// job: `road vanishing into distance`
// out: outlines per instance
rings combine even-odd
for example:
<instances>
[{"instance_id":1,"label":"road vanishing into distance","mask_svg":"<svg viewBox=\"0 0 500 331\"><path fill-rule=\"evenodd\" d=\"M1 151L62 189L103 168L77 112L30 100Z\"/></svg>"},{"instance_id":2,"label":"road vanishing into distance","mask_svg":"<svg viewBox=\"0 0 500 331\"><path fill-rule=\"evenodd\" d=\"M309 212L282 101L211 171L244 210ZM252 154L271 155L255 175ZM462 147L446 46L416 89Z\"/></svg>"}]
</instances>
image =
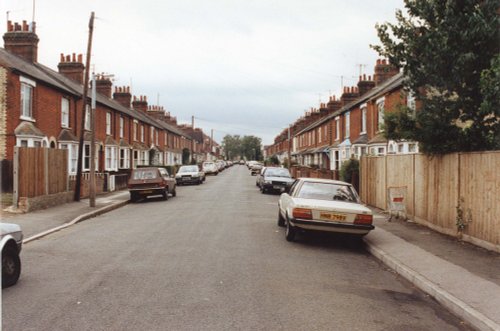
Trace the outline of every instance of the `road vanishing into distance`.
<instances>
[{"instance_id":1,"label":"road vanishing into distance","mask_svg":"<svg viewBox=\"0 0 500 331\"><path fill-rule=\"evenodd\" d=\"M134 203L25 245L22 254L23 270L18 284L2 291L2 323L5 330L282 330L469 330L460 320L427 296L397 276L365 251L364 244L344 237L321 234L302 234L295 243L285 241L283 228L277 226L277 195L261 194L245 166L235 165L217 176L207 178L205 184L177 187L177 197L165 201L154 198Z\"/></svg>"}]
</instances>

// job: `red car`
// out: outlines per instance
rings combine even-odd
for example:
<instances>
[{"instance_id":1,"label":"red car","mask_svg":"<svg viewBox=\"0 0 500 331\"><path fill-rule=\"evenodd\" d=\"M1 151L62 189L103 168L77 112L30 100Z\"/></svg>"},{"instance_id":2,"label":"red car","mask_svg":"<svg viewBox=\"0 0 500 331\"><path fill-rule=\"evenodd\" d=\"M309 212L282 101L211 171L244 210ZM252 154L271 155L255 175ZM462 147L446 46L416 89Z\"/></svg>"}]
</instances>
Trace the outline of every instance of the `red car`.
<instances>
[{"instance_id":1,"label":"red car","mask_svg":"<svg viewBox=\"0 0 500 331\"><path fill-rule=\"evenodd\" d=\"M133 203L141 198L144 198L150 196L159 195L163 196L164 200L168 200L169 194L171 194L174 198L176 195L176 180L169 175L167 170L163 168L151 167L147 168L138 168L133 170L130 178L128 184L130 195L130 199Z\"/></svg>"}]
</instances>

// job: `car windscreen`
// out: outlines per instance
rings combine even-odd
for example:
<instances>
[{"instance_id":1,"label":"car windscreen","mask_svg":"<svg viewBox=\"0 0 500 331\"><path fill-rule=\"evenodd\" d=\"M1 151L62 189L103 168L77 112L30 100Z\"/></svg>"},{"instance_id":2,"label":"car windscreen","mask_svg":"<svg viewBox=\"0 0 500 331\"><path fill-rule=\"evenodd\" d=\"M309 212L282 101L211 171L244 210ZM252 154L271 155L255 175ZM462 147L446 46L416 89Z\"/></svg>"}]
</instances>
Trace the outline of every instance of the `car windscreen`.
<instances>
[{"instance_id":1,"label":"car windscreen","mask_svg":"<svg viewBox=\"0 0 500 331\"><path fill-rule=\"evenodd\" d=\"M266 168L265 175L267 177L282 177L291 178L289 171L285 168L268 168L267 170Z\"/></svg>"},{"instance_id":2,"label":"car windscreen","mask_svg":"<svg viewBox=\"0 0 500 331\"><path fill-rule=\"evenodd\" d=\"M184 166L179 169L180 174L181 173L192 172L197 172L199 171L197 166Z\"/></svg>"},{"instance_id":3,"label":"car windscreen","mask_svg":"<svg viewBox=\"0 0 500 331\"><path fill-rule=\"evenodd\" d=\"M332 183L310 182L304 182L297 194L298 198L310 199L327 200L341 201L350 202L359 202L356 194L350 186L339 184Z\"/></svg>"},{"instance_id":4,"label":"car windscreen","mask_svg":"<svg viewBox=\"0 0 500 331\"><path fill-rule=\"evenodd\" d=\"M132 179L137 180L152 179L157 178L157 170L153 169L149 169L147 170L136 170L133 172Z\"/></svg>"}]
</instances>

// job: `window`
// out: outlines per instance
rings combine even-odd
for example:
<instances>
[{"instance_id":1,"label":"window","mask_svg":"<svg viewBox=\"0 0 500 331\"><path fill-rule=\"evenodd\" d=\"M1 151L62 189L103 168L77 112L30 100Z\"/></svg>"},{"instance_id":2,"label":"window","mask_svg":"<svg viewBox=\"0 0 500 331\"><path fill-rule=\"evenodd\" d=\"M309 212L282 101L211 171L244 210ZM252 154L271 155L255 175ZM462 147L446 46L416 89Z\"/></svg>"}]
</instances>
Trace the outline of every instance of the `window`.
<instances>
[{"instance_id":1,"label":"window","mask_svg":"<svg viewBox=\"0 0 500 331\"><path fill-rule=\"evenodd\" d=\"M64 128L68 128L69 126L69 99L63 97L61 100L61 126Z\"/></svg>"},{"instance_id":2,"label":"window","mask_svg":"<svg viewBox=\"0 0 500 331\"><path fill-rule=\"evenodd\" d=\"M21 118L28 120L33 120L33 93L36 83L33 81L24 77L20 77L21 87Z\"/></svg>"},{"instance_id":3,"label":"window","mask_svg":"<svg viewBox=\"0 0 500 331\"><path fill-rule=\"evenodd\" d=\"M136 168L139 164L139 152L138 150L134 150L133 153L133 168Z\"/></svg>"},{"instance_id":4,"label":"window","mask_svg":"<svg viewBox=\"0 0 500 331\"><path fill-rule=\"evenodd\" d=\"M411 116L414 117L415 117L416 113L416 100L415 95L414 93L410 91L408 94L407 99L407 107L409 108Z\"/></svg>"},{"instance_id":5,"label":"window","mask_svg":"<svg viewBox=\"0 0 500 331\"><path fill-rule=\"evenodd\" d=\"M385 153L385 148L383 147L379 147L377 150L377 155L384 155Z\"/></svg>"},{"instance_id":6,"label":"window","mask_svg":"<svg viewBox=\"0 0 500 331\"><path fill-rule=\"evenodd\" d=\"M336 136L335 140L339 140L340 138L340 119L338 116L335 120L336 129L335 127L336 132Z\"/></svg>"},{"instance_id":7,"label":"window","mask_svg":"<svg viewBox=\"0 0 500 331\"><path fill-rule=\"evenodd\" d=\"M109 112L107 112L106 115L106 133L107 135L111 135L112 133L111 117L111 113Z\"/></svg>"},{"instance_id":8,"label":"window","mask_svg":"<svg viewBox=\"0 0 500 331\"><path fill-rule=\"evenodd\" d=\"M404 151L404 144L398 144L398 153L402 154Z\"/></svg>"},{"instance_id":9,"label":"window","mask_svg":"<svg viewBox=\"0 0 500 331\"><path fill-rule=\"evenodd\" d=\"M154 135L155 131L153 127L150 127L150 141L151 145L155 140L154 139Z\"/></svg>"},{"instance_id":10,"label":"window","mask_svg":"<svg viewBox=\"0 0 500 331\"><path fill-rule=\"evenodd\" d=\"M71 174L76 174L77 170L78 152L78 146L77 144L65 143L61 143L60 145L60 149L67 149L68 151L68 173Z\"/></svg>"},{"instance_id":11,"label":"window","mask_svg":"<svg viewBox=\"0 0 500 331\"><path fill-rule=\"evenodd\" d=\"M318 131L319 135L319 137L318 142L321 143L322 139L322 127L319 127Z\"/></svg>"},{"instance_id":12,"label":"window","mask_svg":"<svg viewBox=\"0 0 500 331\"><path fill-rule=\"evenodd\" d=\"M90 107L89 105L86 105L85 112L85 120L84 129L88 131L89 131L91 126L90 124L91 120L91 116Z\"/></svg>"},{"instance_id":13,"label":"window","mask_svg":"<svg viewBox=\"0 0 500 331\"><path fill-rule=\"evenodd\" d=\"M124 169L128 169L129 167L130 157L129 159L130 154L130 150L127 148L120 148L120 155L119 164L119 168Z\"/></svg>"},{"instance_id":14,"label":"window","mask_svg":"<svg viewBox=\"0 0 500 331\"><path fill-rule=\"evenodd\" d=\"M345 138L349 138L350 136L350 112L346 112L345 115Z\"/></svg>"},{"instance_id":15,"label":"window","mask_svg":"<svg viewBox=\"0 0 500 331\"><path fill-rule=\"evenodd\" d=\"M138 127L138 123L135 119L134 121L133 130L133 140L136 141L137 141Z\"/></svg>"},{"instance_id":16,"label":"window","mask_svg":"<svg viewBox=\"0 0 500 331\"><path fill-rule=\"evenodd\" d=\"M138 164L145 165L149 165L149 151L145 150L144 150L140 152L140 163Z\"/></svg>"},{"instance_id":17,"label":"window","mask_svg":"<svg viewBox=\"0 0 500 331\"><path fill-rule=\"evenodd\" d=\"M23 139L21 140L20 141L19 146L22 147L28 147L28 140L24 139Z\"/></svg>"},{"instance_id":18,"label":"window","mask_svg":"<svg viewBox=\"0 0 500 331\"><path fill-rule=\"evenodd\" d=\"M415 143L411 143L409 144L408 145L408 149L409 153L416 153L418 152L417 148L417 144Z\"/></svg>"},{"instance_id":19,"label":"window","mask_svg":"<svg viewBox=\"0 0 500 331\"><path fill-rule=\"evenodd\" d=\"M379 131L383 131L384 125L384 109L385 103L383 99L382 100L377 102L377 106L378 122L378 129Z\"/></svg>"},{"instance_id":20,"label":"window","mask_svg":"<svg viewBox=\"0 0 500 331\"><path fill-rule=\"evenodd\" d=\"M365 106L361 108L361 113L362 117L361 120L361 134L366 133L366 122L367 110L366 106Z\"/></svg>"},{"instance_id":21,"label":"window","mask_svg":"<svg viewBox=\"0 0 500 331\"><path fill-rule=\"evenodd\" d=\"M155 140L155 144L158 145L159 145L159 131L156 132Z\"/></svg>"},{"instance_id":22,"label":"window","mask_svg":"<svg viewBox=\"0 0 500 331\"><path fill-rule=\"evenodd\" d=\"M144 142L144 125L141 125L141 140L139 141Z\"/></svg>"},{"instance_id":23,"label":"window","mask_svg":"<svg viewBox=\"0 0 500 331\"><path fill-rule=\"evenodd\" d=\"M106 159L105 166L105 170L117 170L117 160L116 153L117 147L115 146L106 146L105 151L105 161Z\"/></svg>"},{"instance_id":24,"label":"window","mask_svg":"<svg viewBox=\"0 0 500 331\"><path fill-rule=\"evenodd\" d=\"M123 138L124 134L124 120L122 116L120 116L119 125L119 134L120 138Z\"/></svg>"},{"instance_id":25,"label":"window","mask_svg":"<svg viewBox=\"0 0 500 331\"><path fill-rule=\"evenodd\" d=\"M88 144L84 144L83 163L83 170L87 170L86 171L90 170L90 145Z\"/></svg>"}]
</instances>

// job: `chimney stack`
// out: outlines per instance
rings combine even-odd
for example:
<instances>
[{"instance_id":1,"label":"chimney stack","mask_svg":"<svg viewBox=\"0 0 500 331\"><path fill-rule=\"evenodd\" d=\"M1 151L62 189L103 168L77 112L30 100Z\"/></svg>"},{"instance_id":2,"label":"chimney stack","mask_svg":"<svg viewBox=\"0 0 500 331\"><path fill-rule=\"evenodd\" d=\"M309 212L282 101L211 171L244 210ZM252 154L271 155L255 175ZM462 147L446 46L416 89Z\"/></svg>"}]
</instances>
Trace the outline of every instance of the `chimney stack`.
<instances>
[{"instance_id":1,"label":"chimney stack","mask_svg":"<svg viewBox=\"0 0 500 331\"><path fill-rule=\"evenodd\" d=\"M33 63L37 63L37 52L39 39L35 32L36 28L35 22L32 22L29 26L25 20L24 20L21 25L16 22L14 25L10 19L7 23L7 32L3 35L4 43L4 47L7 51L24 59L29 62Z\"/></svg>"},{"instance_id":2,"label":"chimney stack","mask_svg":"<svg viewBox=\"0 0 500 331\"><path fill-rule=\"evenodd\" d=\"M342 107L342 102L340 99L336 99L335 95L333 96L331 96L329 101L327 105L328 111L328 113L333 113L338 110Z\"/></svg>"},{"instance_id":3,"label":"chimney stack","mask_svg":"<svg viewBox=\"0 0 500 331\"><path fill-rule=\"evenodd\" d=\"M122 86L124 87L115 87L115 91L113 94L113 99L119 103L123 106L129 109L130 109L132 96L130 92L130 87L126 86Z\"/></svg>"},{"instance_id":4,"label":"chimney stack","mask_svg":"<svg viewBox=\"0 0 500 331\"><path fill-rule=\"evenodd\" d=\"M358 98L359 96L359 94L358 87L344 87L344 90L342 95L341 98L342 105L344 106L352 102Z\"/></svg>"},{"instance_id":5,"label":"chimney stack","mask_svg":"<svg viewBox=\"0 0 500 331\"><path fill-rule=\"evenodd\" d=\"M359 77L359 80L357 85L359 90L359 95L362 96L373 88L375 87L375 81L372 80L370 75L367 77L364 73L363 75Z\"/></svg>"},{"instance_id":6,"label":"chimney stack","mask_svg":"<svg viewBox=\"0 0 500 331\"><path fill-rule=\"evenodd\" d=\"M109 78L104 76L104 74L102 74L96 76L96 91L101 94L109 98L113 97L112 96L112 82Z\"/></svg>"},{"instance_id":7,"label":"chimney stack","mask_svg":"<svg viewBox=\"0 0 500 331\"><path fill-rule=\"evenodd\" d=\"M78 56L74 53L71 55L64 55L62 52L60 55L60 61L58 65L59 73L72 80L80 84L83 84L84 72L85 67L84 67L82 59L82 54L78 54Z\"/></svg>"},{"instance_id":8,"label":"chimney stack","mask_svg":"<svg viewBox=\"0 0 500 331\"><path fill-rule=\"evenodd\" d=\"M142 95L138 98L134 96L134 100L132 102L132 108L139 111L143 111L143 112L147 113L148 109L148 105L146 96L142 96Z\"/></svg>"},{"instance_id":9,"label":"chimney stack","mask_svg":"<svg viewBox=\"0 0 500 331\"><path fill-rule=\"evenodd\" d=\"M374 71L374 79L375 83L377 86L381 84L398 73L399 73L399 69L394 66L391 64L385 59L378 59L375 66Z\"/></svg>"}]
</instances>

